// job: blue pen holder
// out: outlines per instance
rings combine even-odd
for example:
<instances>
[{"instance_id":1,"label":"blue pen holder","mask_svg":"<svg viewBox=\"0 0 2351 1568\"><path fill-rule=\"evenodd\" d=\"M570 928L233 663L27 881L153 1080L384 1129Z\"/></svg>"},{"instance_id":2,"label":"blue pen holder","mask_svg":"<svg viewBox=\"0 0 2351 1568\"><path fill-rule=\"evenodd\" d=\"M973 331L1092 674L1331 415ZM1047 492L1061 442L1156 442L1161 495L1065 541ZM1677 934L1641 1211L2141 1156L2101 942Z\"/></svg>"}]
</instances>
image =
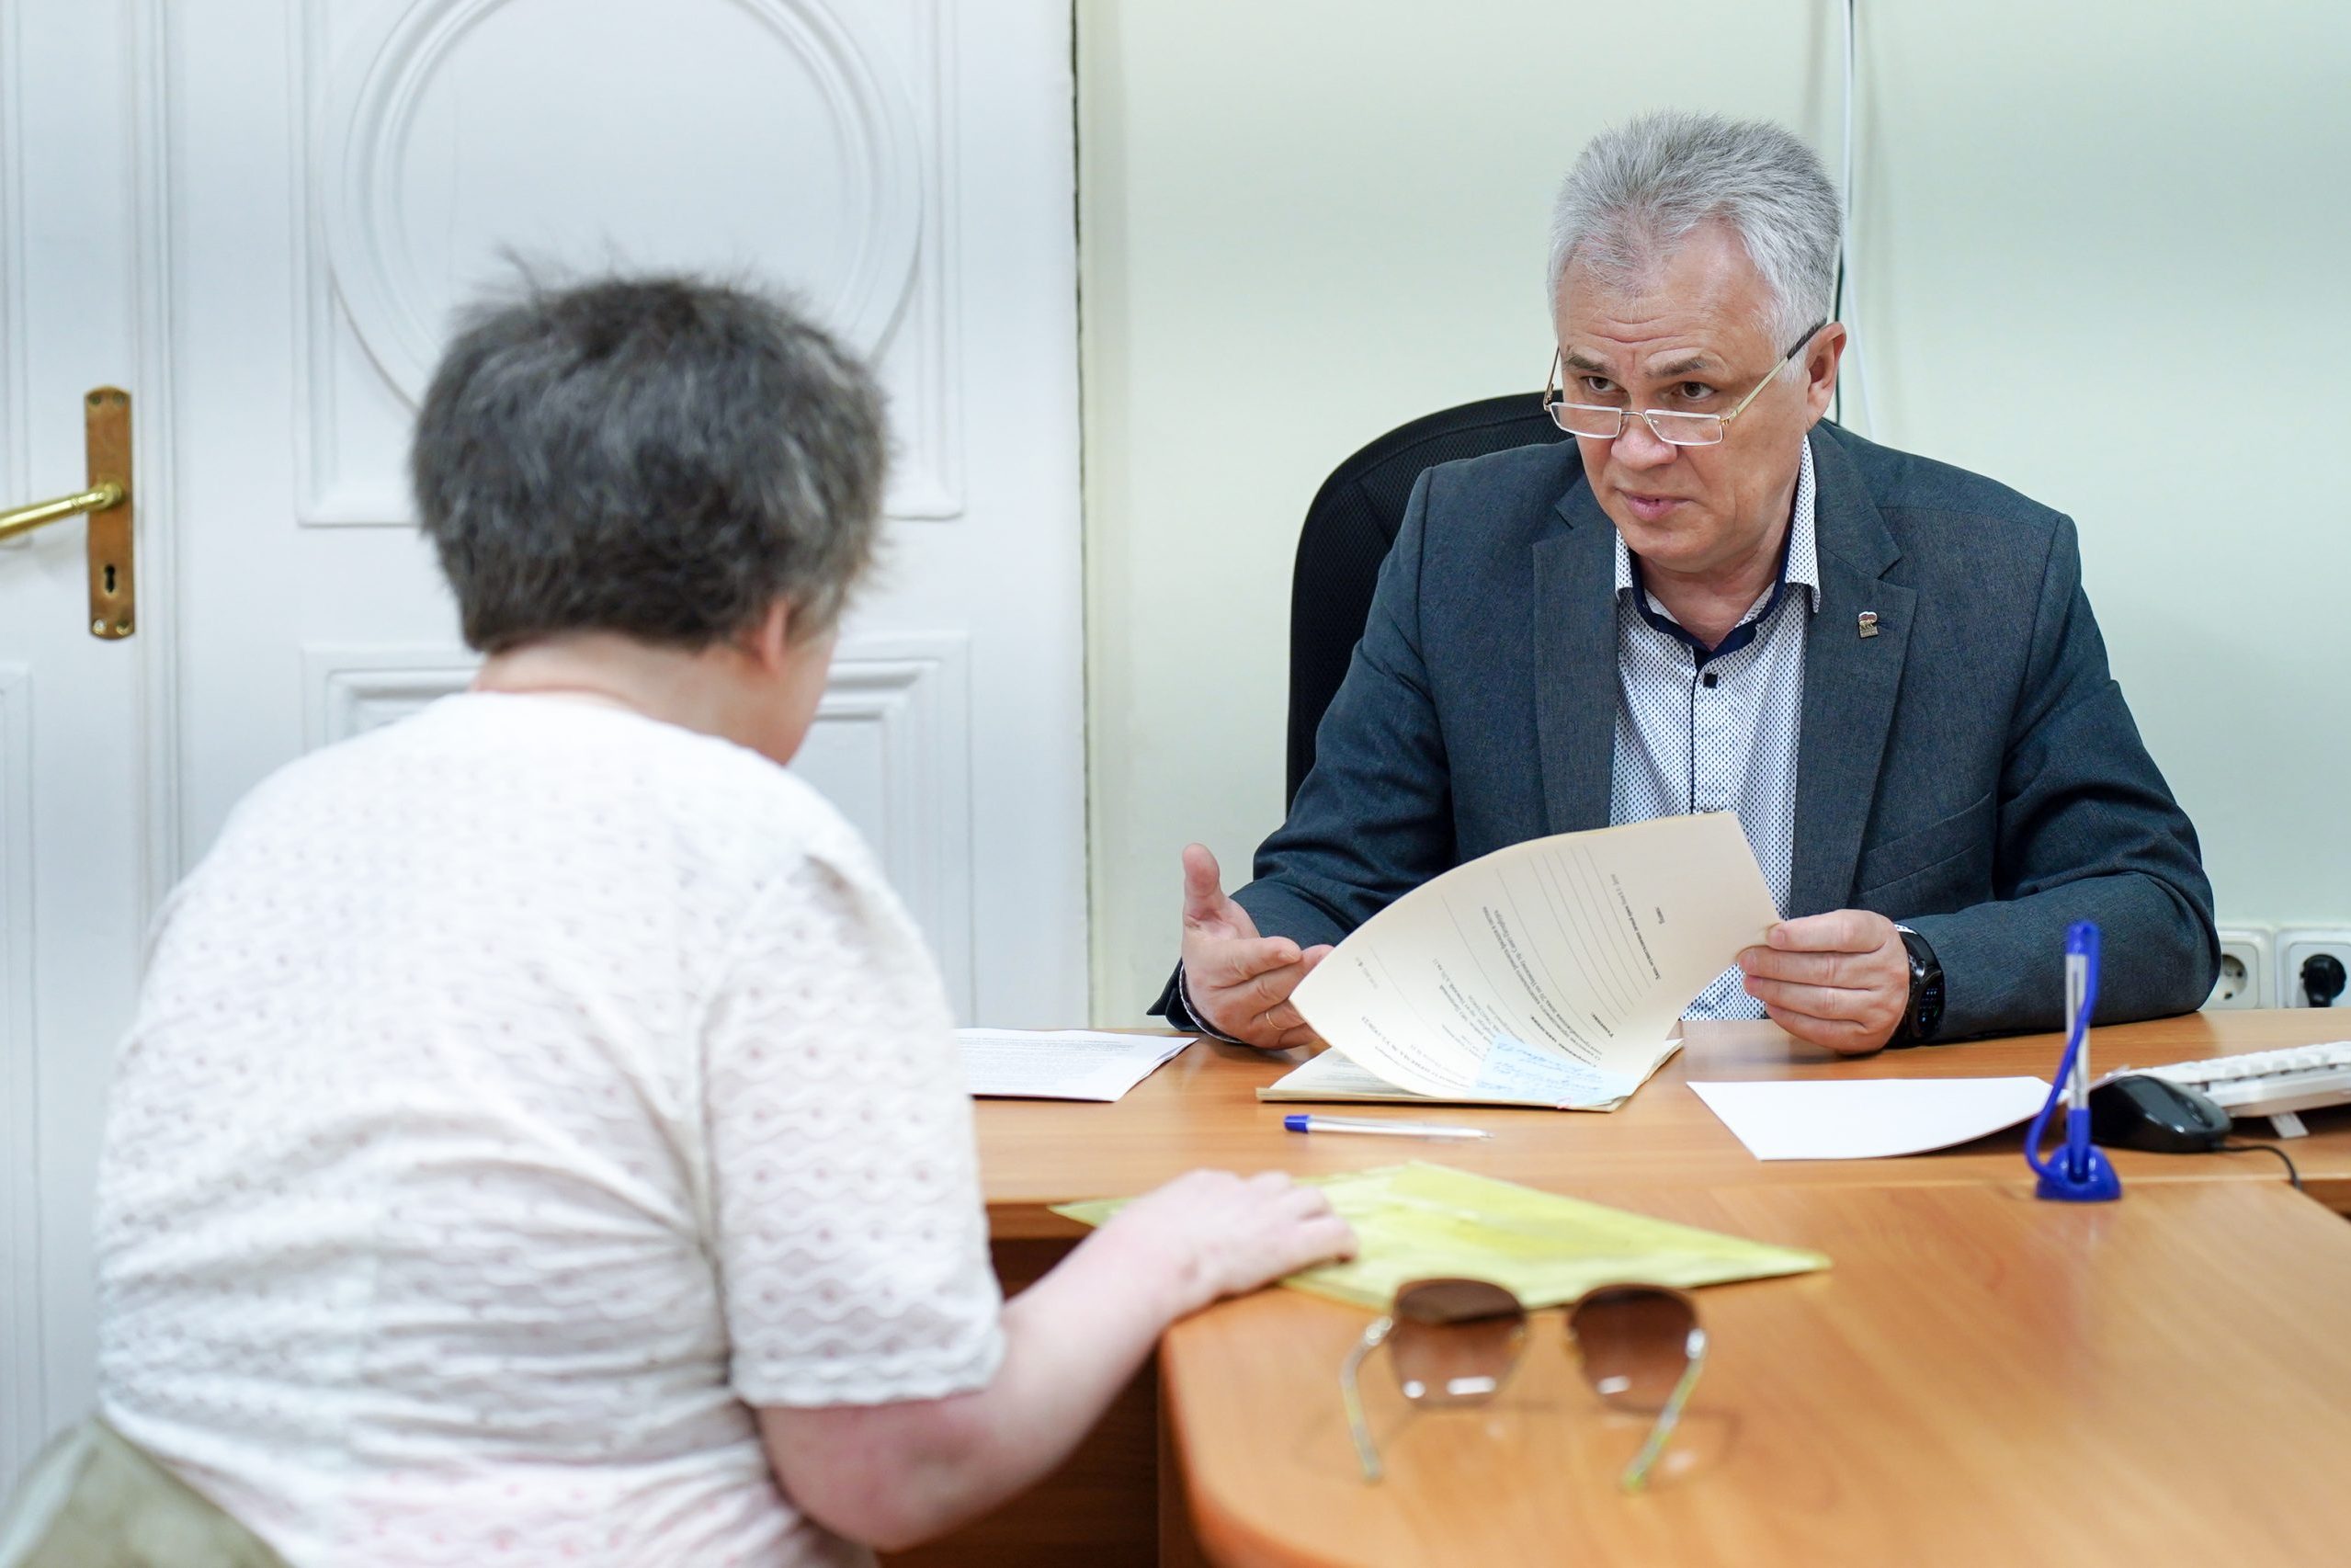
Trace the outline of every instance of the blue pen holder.
<instances>
[{"instance_id":1,"label":"blue pen holder","mask_svg":"<svg viewBox=\"0 0 2351 1568\"><path fill-rule=\"evenodd\" d=\"M2087 1111L2068 1110L2068 1143L2039 1173L2036 1190L2039 1199L2070 1202L2095 1202L2118 1199L2123 1195L2118 1176L2102 1150L2088 1142Z\"/></svg>"}]
</instances>

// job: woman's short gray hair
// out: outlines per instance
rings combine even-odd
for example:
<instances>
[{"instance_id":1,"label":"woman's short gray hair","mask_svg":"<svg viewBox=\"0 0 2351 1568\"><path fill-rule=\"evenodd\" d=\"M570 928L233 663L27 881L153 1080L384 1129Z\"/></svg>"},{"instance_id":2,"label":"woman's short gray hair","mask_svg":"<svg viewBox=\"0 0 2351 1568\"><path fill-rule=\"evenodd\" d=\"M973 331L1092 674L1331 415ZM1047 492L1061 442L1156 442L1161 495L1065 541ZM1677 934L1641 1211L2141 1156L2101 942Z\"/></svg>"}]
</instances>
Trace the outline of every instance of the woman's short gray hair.
<instances>
[{"instance_id":1,"label":"woman's short gray hair","mask_svg":"<svg viewBox=\"0 0 2351 1568\"><path fill-rule=\"evenodd\" d=\"M1772 293L1775 314L1769 324L1782 347L1833 312L1842 215L1837 195L1815 153L1791 132L1772 123L1665 110L1642 116L1593 138L1563 181L1554 206L1548 277L1550 306L1559 309L1561 281L1571 261L1581 261L1608 278L1630 278L1667 256L1699 224L1718 219L1733 229Z\"/></svg>"},{"instance_id":2,"label":"woman's short gray hair","mask_svg":"<svg viewBox=\"0 0 2351 1568\"><path fill-rule=\"evenodd\" d=\"M748 631L780 599L793 608L795 635L831 625L876 551L886 448L881 397L867 368L788 303L749 290L680 276L599 279L475 306L441 361L420 410L411 467L423 527L458 597L467 643L488 653L560 632L603 630L665 644L701 648Z\"/></svg>"}]
</instances>

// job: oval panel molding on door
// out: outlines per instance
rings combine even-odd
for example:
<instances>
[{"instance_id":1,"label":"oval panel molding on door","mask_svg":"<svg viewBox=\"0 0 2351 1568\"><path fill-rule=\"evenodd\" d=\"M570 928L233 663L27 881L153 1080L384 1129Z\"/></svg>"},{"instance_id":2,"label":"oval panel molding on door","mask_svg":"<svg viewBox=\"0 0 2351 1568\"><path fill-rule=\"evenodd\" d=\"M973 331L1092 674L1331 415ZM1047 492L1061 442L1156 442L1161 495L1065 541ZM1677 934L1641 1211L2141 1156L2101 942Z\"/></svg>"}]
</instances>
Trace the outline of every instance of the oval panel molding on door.
<instances>
[{"instance_id":1,"label":"oval panel molding on door","mask_svg":"<svg viewBox=\"0 0 2351 1568\"><path fill-rule=\"evenodd\" d=\"M805 132L829 140L823 155L779 160L766 169L770 184L744 190L741 203L715 212L676 179L635 190L621 168L592 193L555 191L534 215L527 198L539 171L575 167L582 140L611 138L617 164L653 131L675 138L676 123L631 122L629 98L613 101L597 88L626 87L628 69L659 71L654 48L687 49L694 29L672 27L630 38L627 61L596 60L603 38L579 0L399 0L346 38L329 86L313 189L335 288L359 338L388 381L412 403L419 400L437 358L453 294L492 280L473 269L507 246L528 264L546 241L548 258L577 262L591 237L577 231L576 214L590 202L636 201L627 237L641 245L649 231L675 243L675 254L597 256L629 266L740 266L753 258L696 254L714 228L740 234L771 195L789 210L763 238L792 253L783 271L846 339L870 355L886 342L914 283L924 207L913 110L893 72L875 62L819 0L700 0L700 5L744 17L789 63L809 90L724 97L731 72L746 86L744 57L680 62L710 79L711 99L739 105L736 130L748 131L751 108L795 118L781 140ZM548 71L617 65L560 99L518 93L509 121L469 127L465 118L498 95L466 95L466 73ZM497 212L500 231L483 254L461 256L467 200ZM419 223L410 197L427 184L448 205ZM411 168L421 150L447 153L426 181ZM727 145L705 142L694 168L724 163ZM533 158L534 145L568 145L571 160ZM419 133L429 131L446 145L420 150ZM789 213L790 202L821 214L815 221ZM648 11L606 19L642 25ZM499 147L512 148L512 166L500 168ZM832 237L812 252L805 235Z\"/></svg>"}]
</instances>

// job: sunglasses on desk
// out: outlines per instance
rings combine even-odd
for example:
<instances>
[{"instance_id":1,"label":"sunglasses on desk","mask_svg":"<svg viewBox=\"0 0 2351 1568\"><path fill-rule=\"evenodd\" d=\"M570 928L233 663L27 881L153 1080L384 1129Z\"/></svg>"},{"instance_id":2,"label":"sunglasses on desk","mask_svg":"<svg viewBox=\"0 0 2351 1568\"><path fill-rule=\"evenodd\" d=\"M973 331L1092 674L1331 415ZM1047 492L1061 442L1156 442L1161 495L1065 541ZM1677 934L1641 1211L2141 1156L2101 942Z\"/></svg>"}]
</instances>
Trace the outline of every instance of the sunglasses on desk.
<instances>
[{"instance_id":1,"label":"sunglasses on desk","mask_svg":"<svg viewBox=\"0 0 2351 1568\"><path fill-rule=\"evenodd\" d=\"M1509 1290L1487 1280L1432 1278L1401 1286L1390 1312L1370 1324L1342 1367L1341 1385L1349 1424L1366 1482L1378 1482L1384 1472L1362 1411L1358 1372L1370 1353L1386 1346L1405 1400L1417 1406L1478 1405L1497 1393L1516 1368L1528 1337L1529 1312ZM1702 1366L1708 1341L1690 1296L1667 1287L1628 1284L1596 1289L1565 1308L1568 1336L1585 1379L1604 1402L1619 1408L1656 1413L1649 1436L1620 1478L1625 1492L1641 1491L1677 1422Z\"/></svg>"}]
</instances>

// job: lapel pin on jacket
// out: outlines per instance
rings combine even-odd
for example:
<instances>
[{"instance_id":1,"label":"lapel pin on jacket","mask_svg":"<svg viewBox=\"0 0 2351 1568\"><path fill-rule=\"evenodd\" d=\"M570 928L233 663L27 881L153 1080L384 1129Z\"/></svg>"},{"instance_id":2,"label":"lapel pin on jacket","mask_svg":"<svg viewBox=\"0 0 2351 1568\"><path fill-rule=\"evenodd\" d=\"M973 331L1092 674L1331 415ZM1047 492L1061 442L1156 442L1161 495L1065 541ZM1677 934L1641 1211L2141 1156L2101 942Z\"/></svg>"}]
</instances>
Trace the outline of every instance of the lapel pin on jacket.
<instances>
[{"instance_id":1,"label":"lapel pin on jacket","mask_svg":"<svg viewBox=\"0 0 2351 1568\"><path fill-rule=\"evenodd\" d=\"M1879 618L1875 610L1862 610L1857 616L1858 636L1864 639L1873 638L1879 635Z\"/></svg>"}]
</instances>

